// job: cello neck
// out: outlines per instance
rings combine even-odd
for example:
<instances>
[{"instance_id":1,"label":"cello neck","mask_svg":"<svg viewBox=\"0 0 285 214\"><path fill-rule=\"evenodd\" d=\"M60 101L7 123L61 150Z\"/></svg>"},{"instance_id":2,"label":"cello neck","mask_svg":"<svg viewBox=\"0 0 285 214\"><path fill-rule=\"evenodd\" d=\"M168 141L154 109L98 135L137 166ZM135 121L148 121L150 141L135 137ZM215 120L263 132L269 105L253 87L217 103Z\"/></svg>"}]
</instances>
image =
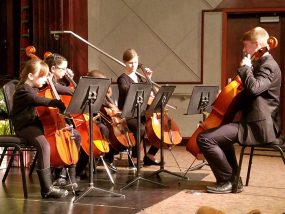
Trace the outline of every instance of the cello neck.
<instances>
[{"instance_id":1,"label":"cello neck","mask_svg":"<svg viewBox=\"0 0 285 214\"><path fill-rule=\"evenodd\" d=\"M52 80L51 76L50 74L47 78L47 80L51 88L51 90L54 96L57 100L60 100L61 99L59 94L58 93Z\"/></svg>"},{"instance_id":2,"label":"cello neck","mask_svg":"<svg viewBox=\"0 0 285 214\"><path fill-rule=\"evenodd\" d=\"M67 69L65 76L68 81L74 86L72 87L76 87L77 85L77 84L68 72L70 72L68 70L70 69Z\"/></svg>"}]
</instances>

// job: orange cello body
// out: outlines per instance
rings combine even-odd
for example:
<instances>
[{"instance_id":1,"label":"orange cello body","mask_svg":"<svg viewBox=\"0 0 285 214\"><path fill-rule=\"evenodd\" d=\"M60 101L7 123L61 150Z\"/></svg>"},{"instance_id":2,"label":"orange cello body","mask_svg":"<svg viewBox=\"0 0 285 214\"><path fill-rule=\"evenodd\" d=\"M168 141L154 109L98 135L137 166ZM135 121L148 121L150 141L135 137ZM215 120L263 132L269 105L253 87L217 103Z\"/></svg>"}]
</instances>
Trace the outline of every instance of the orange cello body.
<instances>
[{"instance_id":1,"label":"orange cello body","mask_svg":"<svg viewBox=\"0 0 285 214\"><path fill-rule=\"evenodd\" d=\"M89 115L87 114L71 114L72 119L76 129L80 132L81 136L81 146L84 151L88 156L90 155L89 134ZM96 158L103 154L109 152L109 147L108 140L103 137L100 130L99 126L97 125L95 121L93 123L93 145L94 143L93 150L93 154ZM62 100L66 106L68 106L71 100L71 96L62 95ZM76 88L76 84L73 81L72 85Z\"/></svg>"},{"instance_id":2,"label":"orange cello body","mask_svg":"<svg viewBox=\"0 0 285 214\"><path fill-rule=\"evenodd\" d=\"M86 154L89 156L90 154L89 135L89 115L72 115L74 119L76 129L80 132L81 136L82 142L81 146ZM102 135L99 126L95 123L97 122L93 122L93 154L96 158L103 154L109 152L109 145L107 139L105 139ZM82 118L83 120L85 122L82 122ZM78 118L79 119L81 120L79 122Z\"/></svg>"},{"instance_id":3,"label":"orange cello body","mask_svg":"<svg viewBox=\"0 0 285 214\"><path fill-rule=\"evenodd\" d=\"M164 112L164 121L162 122L160 117L161 113L154 113L151 115L147 115L146 118L146 123L145 127L147 136L150 143L154 146L158 148L160 148L161 138L161 124L163 124L163 143L169 147L172 146L179 144L182 140L182 136L178 127L174 120L170 118L166 112L165 110ZM152 90L155 94L157 92L157 88L154 87L153 83L148 76L146 70L142 64L139 64L139 68L141 68L143 72L147 82L152 85ZM153 100L154 99L150 97L148 101L149 106Z\"/></svg>"},{"instance_id":4,"label":"orange cello body","mask_svg":"<svg viewBox=\"0 0 285 214\"><path fill-rule=\"evenodd\" d=\"M233 121L236 114L238 108L237 103L239 103L241 98L241 93L243 89L242 87L242 83L239 76L236 76L221 92L216 99L212 105L212 110L206 120L201 123L193 134L190 138L186 146L187 151L193 154L197 159L201 160L205 159L199 148L196 141L197 136L203 131L208 129L217 127L223 124Z\"/></svg>"},{"instance_id":5,"label":"orange cello body","mask_svg":"<svg viewBox=\"0 0 285 214\"><path fill-rule=\"evenodd\" d=\"M69 165L76 164L78 160L78 150L74 141L71 137L71 131L66 127L66 123L64 117L59 115L59 111L57 108L49 107L37 107L37 111L43 125L44 129L44 134L48 141L50 145L50 150L51 158L50 156L51 165L54 167L64 166ZM52 92L49 87L38 94L47 98L53 98Z\"/></svg>"},{"instance_id":6,"label":"orange cello body","mask_svg":"<svg viewBox=\"0 0 285 214\"><path fill-rule=\"evenodd\" d=\"M103 106L100 112L101 117L106 121L106 124L110 131L109 136L110 142L112 147L117 151L122 151L126 149L127 148L132 147L136 145L136 141L133 133L129 130L125 119L119 117L115 115L114 114L111 109Z\"/></svg>"},{"instance_id":7,"label":"orange cello body","mask_svg":"<svg viewBox=\"0 0 285 214\"><path fill-rule=\"evenodd\" d=\"M174 146L182 142L182 137L179 129L177 125L174 120L169 117L165 112L164 117L163 128L164 132L163 134L164 142L163 142L167 147L172 146ZM154 146L158 148L160 148L161 136L161 127L162 121L161 123L160 113L155 113L151 116L147 116L146 127L145 125L146 131L146 132L149 142Z\"/></svg>"}]
</instances>

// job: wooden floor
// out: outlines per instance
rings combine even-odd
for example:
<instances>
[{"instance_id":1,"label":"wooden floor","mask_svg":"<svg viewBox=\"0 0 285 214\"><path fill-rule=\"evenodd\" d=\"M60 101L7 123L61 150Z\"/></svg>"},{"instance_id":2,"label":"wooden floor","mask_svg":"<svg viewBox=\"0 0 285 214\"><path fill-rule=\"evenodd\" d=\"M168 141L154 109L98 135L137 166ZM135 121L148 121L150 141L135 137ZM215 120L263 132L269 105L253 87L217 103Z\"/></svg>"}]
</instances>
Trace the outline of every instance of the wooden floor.
<instances>
[{"instance_id":1,"label":"wooden floor","mask_svg":"<svg viewBox=\"0 0 285 214\"><path fill-rule=\"evenodd\" d=\"M39 193L40 189L38 179L35 171L31 178L27 178L29 198L24 200L20 172L18 168L13 168L8 177L5 184L2 183L2 187L0 191L0 213L62 213L78 213L82 214L105 213L119 214L138 213L149 213L153 214L160 213L195 213L198 208L203 205L214 207L222 210L226 213L247 213L254 209L258 209L263 213L271 213L275 214L285 213L285 168L281 159L277 157L273 157L255 156L252 168L252 173L249 186L245 188L244 192L237 194L231 194L219 195L206 193L205 189L207 185L213 185L215 180L210 168L206 165L200 169L188 172L185 179L183 177L187 169L194 160L194 157L181 146L176 146L172 151L164 150L165 162L165 170L159 171L161 167L155 166L142 168L139 178L136 171L127 167L127 160L124 154L120 160L118 155L115 162L118 167L118 171L112 174L115 184L113 185L103 166L98 166L94 178L94 188L91 188L89 192L83 196L89 186L89 180L82 180L78 179L79 186L79 190L75 196L71 191L68 197L63 199L42 199ZM242 176L245 181L246 169L246 156L242 172ZM2 179L5 169L0 170L0 178ZM195 161L194 165L201 163L201 161ZM133 185L125 187L133 181Z\"/></svg>"}]
</instances>

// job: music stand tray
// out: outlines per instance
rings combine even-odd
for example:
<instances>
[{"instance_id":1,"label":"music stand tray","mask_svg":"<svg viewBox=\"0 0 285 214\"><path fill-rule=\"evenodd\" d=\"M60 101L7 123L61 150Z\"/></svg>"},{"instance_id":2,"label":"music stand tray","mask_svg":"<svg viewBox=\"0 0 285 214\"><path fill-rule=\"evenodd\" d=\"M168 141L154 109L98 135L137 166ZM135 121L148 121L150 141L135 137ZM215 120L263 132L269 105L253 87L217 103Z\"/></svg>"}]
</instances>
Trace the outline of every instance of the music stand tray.
<instances>
[{"instance_id":1,"label":"music stand tray","mask_svg":"<svg viewBox=\"0 0 285 214\"><path fill-rule=\"evenodd\" d=\"M122 117L127 118L132 118L136 117L137 119L137 124L136 141L138 154L137 157L137 166L136 177L123 187L119 190L122 190L132 185L136 182L141 180L149 182L154 184L163 185L154 181L152 181L142 177L140 173L140 146L141 138L140 127L139 129L141 122L141 116L145 115L146 108L147 104L151 91L151 86L150 84L142 83L132 83L129 89L125 102L122 113Z\"/></svg>"},{"instance_id":2,"label":"music stand tray","mask_svg":"<svg viewBox=\"0 0 285 214\"><path fill-rule=\"evenodd\" d=\"M74 204L88 193L93 190L97 190L113 194L117 196L121 196L126 197L120 194L109 191L95 187L93 181L93 114L99 112L105 98L108 88L111 84L111 80L106 78L103 79L101 78L85 77L81 77L69 105L65 111L65 114L78 114L89 113L89 140L90 152L89 161L90 167L89 174L90 172L89 181L89 186L85 192L76 199L74 200Z\"/></svg>"},{"instance_id":3,"label":"music stand tray","mask_svg":"<svg viewBox=\"0 0 285 214\"><path fill-rule=\"evenodd\" d=\"M166 105L168 101L172 95L176 87L177 86L161 86L161 87L155 96L154 100L148 108L147 111L148 114L151 114L160 112L161 116L161 124L164 124L164 110ZM160 148L160 169L157 171L152 173L150 176L159 174L162 172L163 172L179 177L184 178L186 178L180 175L169 171L164 169L164 151L163 147L164 137L164 129L163 125L161 125Z\"/></svg>"},{"instance_id":4,"label":"music stand tray","mask_svg":"<svg viewBox=\"0 0 285 214\"><path fill-rule=\"evenodd\" d=\"M211 106L215 99L218 92L219 88L218 86L195 86L193 89L191 97L189 102L188 109L186 115L201 114L202 114L202 120L201 122L205 121L206 117L206 112L211 112L212 109ZM189 171L193 171L199 169L208 164L207 161L203 160L202 163L196 165L192 167L192 166L196 160L196 158L191 164L189 168L185 171L184 178L188 172Z\"/></svg>"},{"instance_id":5,"label":"music stand tray","mask_svg":"<svg viewBox=\"0 0 285 214\"><path fill-rule=\"evenodd\" d=\"M211 106L215 99L218 92L219 88L218 86L195 86L193 89L190 99L187 112L186 114L188 115L197 114L201 114L204 112L211 112Z\"/></svg>"}]
</instances>

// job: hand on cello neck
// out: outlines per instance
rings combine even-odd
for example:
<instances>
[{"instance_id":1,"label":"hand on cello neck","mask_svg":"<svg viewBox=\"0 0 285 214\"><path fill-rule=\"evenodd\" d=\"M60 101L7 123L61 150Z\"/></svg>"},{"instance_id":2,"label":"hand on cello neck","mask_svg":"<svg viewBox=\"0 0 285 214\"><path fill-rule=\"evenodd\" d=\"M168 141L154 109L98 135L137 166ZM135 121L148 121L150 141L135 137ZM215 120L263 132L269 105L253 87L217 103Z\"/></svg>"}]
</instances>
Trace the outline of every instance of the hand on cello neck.
<instances>
[{"instance_id":1,"label":"hand on cello neck","mask_svg":"<svg viewBox=\"0 0 285 214\"><path fill-rule=\"evenodd\" d=\"M251 67L252 66L252 62L251 55L246 53L245 55L244 53L244 56L240 63L240 67L245 66Z\"/></svg>"}]
</instances>

